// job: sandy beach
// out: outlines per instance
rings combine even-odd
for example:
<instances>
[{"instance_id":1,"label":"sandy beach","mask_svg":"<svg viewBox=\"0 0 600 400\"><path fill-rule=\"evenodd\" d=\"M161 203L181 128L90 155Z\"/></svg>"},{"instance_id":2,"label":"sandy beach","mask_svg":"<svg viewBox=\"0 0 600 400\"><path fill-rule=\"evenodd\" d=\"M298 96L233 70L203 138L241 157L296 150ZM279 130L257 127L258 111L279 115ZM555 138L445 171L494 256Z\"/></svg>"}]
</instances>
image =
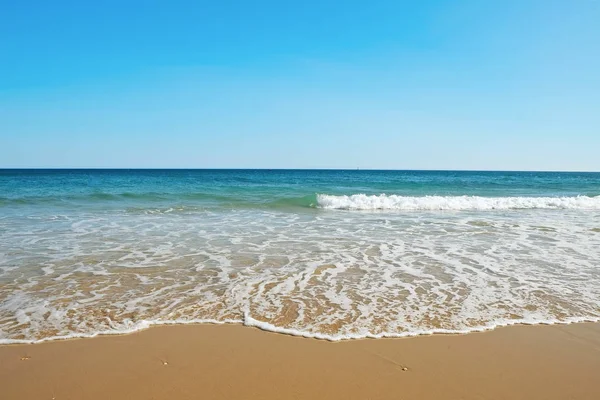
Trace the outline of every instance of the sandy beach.
<instances>
[{"instance_id":1,"label":"sandy beach","mask_svg":"<svg viewBox=\"0 0 600 400\"><path fill-rule=\"evenodd\" d=\"M359 2L310 0L299 2L152 2L148 1L8 2L0 11L0 99L0 400L600 400L600 47L600 1L399 1Z\"/></svg>"},{"instance_id":2,"label":"sandy beach","mask_svg":"<svg viewBox=\"0 0 600 400\"><path fill-rule=\"evenodd\" d=\"M0 397L7 400L52 399L372 399L600 399L600 324L581 324L546 326L517 326L464 335L439 335L400 339L361 340L332 342L281 335L237 325L196 325L156 327L134 334L0 347Z\"/></svg>"}]
</instances>

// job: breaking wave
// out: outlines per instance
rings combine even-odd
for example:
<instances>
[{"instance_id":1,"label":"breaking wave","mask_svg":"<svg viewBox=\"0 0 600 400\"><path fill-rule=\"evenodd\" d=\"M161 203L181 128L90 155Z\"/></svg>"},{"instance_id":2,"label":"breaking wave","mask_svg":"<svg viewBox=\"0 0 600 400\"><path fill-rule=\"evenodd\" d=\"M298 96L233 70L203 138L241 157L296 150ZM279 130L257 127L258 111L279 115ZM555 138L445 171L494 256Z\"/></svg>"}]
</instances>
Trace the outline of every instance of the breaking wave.
<instances>
[{"instance_id":1,"label":"breaking wave","mask_svg":"<svg viewBox=\"0 0 600 400\"><path fill-rule=\"evenodd\" d=\"M541 209L589 209L596 210L600 209L600 196L550 197L491 197L469 196L426 196L416 197L384 194L376 195L357 194L336 196L337 195L317 194L318 207L325 209L358 210L473 210Z\"/></svg>"}]
</instances>

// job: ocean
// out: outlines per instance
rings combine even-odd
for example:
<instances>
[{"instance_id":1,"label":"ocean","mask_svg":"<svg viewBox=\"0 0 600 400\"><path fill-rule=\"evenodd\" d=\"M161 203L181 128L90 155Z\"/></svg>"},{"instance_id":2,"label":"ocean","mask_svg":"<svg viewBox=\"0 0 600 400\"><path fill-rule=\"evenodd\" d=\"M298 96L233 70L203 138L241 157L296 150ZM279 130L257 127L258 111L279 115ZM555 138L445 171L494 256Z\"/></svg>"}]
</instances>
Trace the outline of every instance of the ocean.
<instances>
[{"instance_id":1,"label":"ocean","mask_svg":"<svg viewBox=\"0 0 600 400\"><path fill-rule=\"evenodd\" d=\"M438 333L465 333L516 324L542 324L600 320L600 173L324 170L0 170L0 343L18 343L131 332L157 324L236 323L282 333L332 340L407 336Z\"/></svg>"}]
</instances>

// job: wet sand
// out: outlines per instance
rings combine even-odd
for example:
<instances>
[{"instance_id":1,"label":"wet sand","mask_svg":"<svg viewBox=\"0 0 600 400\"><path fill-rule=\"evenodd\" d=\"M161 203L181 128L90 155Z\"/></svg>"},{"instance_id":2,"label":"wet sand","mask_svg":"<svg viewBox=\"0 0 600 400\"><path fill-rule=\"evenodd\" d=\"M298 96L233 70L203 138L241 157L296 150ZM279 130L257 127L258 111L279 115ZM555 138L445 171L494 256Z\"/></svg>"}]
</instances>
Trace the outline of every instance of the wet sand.
<instances>
[{"instance_id":1,"label":"wet sand","mask_svg":"<svg viewBox=\"0 0 600 400\"><path fill-rule=\"evenodd\" d=\"M518 326L499 329L490 332L448 336L440 335L414 338L347 341L337 343L281 335L241 326L188 325L155 327L135 334L51 342L32 345L0 346L0 398L4 400L51 399L171 399L419 399L423 400L458 399L600 399L600 324L589 323L557 326Z\"/></svg>"}]
</instances>

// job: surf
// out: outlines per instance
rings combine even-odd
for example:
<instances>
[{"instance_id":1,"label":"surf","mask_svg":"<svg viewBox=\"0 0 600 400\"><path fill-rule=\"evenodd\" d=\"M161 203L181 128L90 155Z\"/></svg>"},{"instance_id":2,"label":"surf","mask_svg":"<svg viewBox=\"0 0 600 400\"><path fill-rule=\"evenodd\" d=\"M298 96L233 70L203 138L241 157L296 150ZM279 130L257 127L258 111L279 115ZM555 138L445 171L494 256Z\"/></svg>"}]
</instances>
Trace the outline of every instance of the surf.
<instances>
[{"instance_id":1,"label":"surf","mask_svg":"<svg viewBox=\"0 0 600 400\"><path fill-rule=\"evenodd\" d=\"M339 195L317 194L318 207L324 209L355 210L390 210L411 211L476 210L480 211L491 210L532 209L585 209L596 210L600 209L600 196L546 197L492 197L470 196L437 196L433 195L423 196L407 196L382 194L378 195L357 194L349 195Z\"/></svg>"}]
</instances>

